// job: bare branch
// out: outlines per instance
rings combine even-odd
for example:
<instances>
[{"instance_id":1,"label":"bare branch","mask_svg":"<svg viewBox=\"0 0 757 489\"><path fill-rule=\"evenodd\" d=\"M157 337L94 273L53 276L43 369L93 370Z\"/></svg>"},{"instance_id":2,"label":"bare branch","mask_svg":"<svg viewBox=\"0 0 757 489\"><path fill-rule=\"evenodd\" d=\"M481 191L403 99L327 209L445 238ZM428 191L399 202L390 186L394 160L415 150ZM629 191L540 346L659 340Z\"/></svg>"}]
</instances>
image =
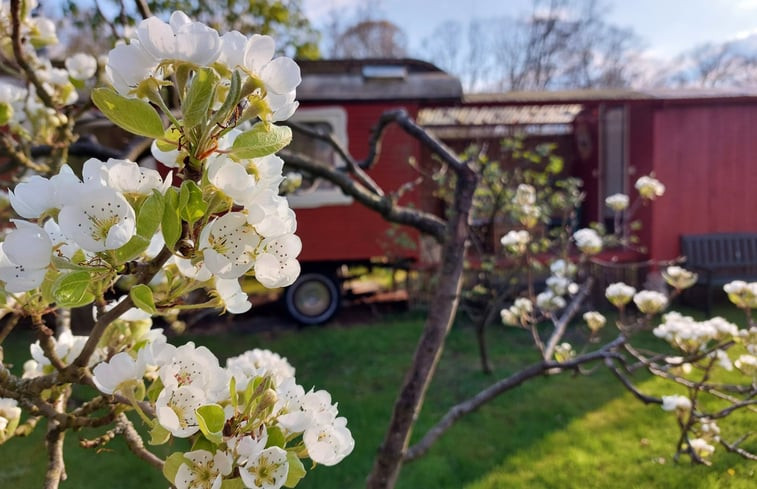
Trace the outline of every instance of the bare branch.
<instances>
[{"instance_id":1,"label":"bare branch","mask_svg":"<svg viewBox=\"0 0 757 489\"><path fill-rule=\"evenodd\" d=\"M347 165L350 173L354 174L359 183L380 197L384 195L383 191L373 179L364 172L361 166L337 140L332 133L326 133L309 127L303 124L299 124L288 120L285 124L296 131L327 143L332 147L339 156Z\"/></svg>"},{"instance_id":2,"label":"bare branch","mask_svg":"<svg viewBox=\"0 0 757 489\"><path fill-rule=\"evenodd\" d=\"M131 422L122 412L117 419L117 427L127 443L130 450L141 459L159 470L163 469L164 461L145 448L143 440Z\"/></svg>"},{"instance_id":3,"label":"bare branch","mask_svg":"<svg viewBox=\"0 0 757 489\"><path fill-rule=\"evenodd\" d=\"M555 328L544 350L543 357L546 360L551 359L554 354L555 349L562 338L568 325L577 313L590 291L593 284L593 278L589 277L582 285L578 293L572 299L570 304L563 312L561 316L555 323Z\"/></svg>"},{"instance_id":4,"label":"bare branch","mask_svg":"<svg viewBox=\"0 0 757 489\"><path fill-rule=\"evenodd\" d=\"M150 9L146 1L144 0L136 0L136 5L139 12L143 19L146 19L153 16Z\"/></svg>"},{"instance_id":5,"label":"bare branch","mask_svg":"<svg viewBox=\"0 0 757 489\"><path fill-rule=\"evenodd\" d=\"M542 361L531 365L506 378L502 379L470 398L450 408L447 412L423 437L420 441L408 449L405 456L405 461L412 461L425 454L437 439L449 429L457 421L465 415L472 412L501 394L518 386L530 379L549 372L556 373L577 368L579 365L617 356L615 349L626 341L625 336L620 336L599 350L579 356L565 362Z\"/></svg>"},{"instance_id":6,"label":"bare branch","mask_svg":"<svg viewBox=\"0 0 757 489\"><path fill-rule=\"evenodd\" d=\"M432 236L438 241L442 241L445 233L444 221L435 215L413 208L400 207L387 195L380 196L372 192L362 185L354 181L345 173L338 172L332 167L315 160L305 155L282 151L279 155L292 167L309 172L313 176L325 178L336 185L346 194L354 198L360 203L384 216L389 221L410 226Z\"/></svg>"},{"instance_id":7,"label":"bare branch","mask_svg":"<svg viewBox=\"0 0 757 489\"><path fill-rule=\"evenodd\" d=\"M645 404L649 404L653 403L658 404L662 404L662 399L646 395L637 389L633 384L615 365L613 358L605 358L605 364L610 371L615 375L628 391L632 393L635 397Z\"/></svg>"},{"instance_id":8,"label":"bare branch","mask_svg":"<svg viewBox=\"0 0 757 489\"><path fill-rule=\"evenodd\" d=\"M411 430L420 411L426 393L442 352L445 339L457 310L462 284L463 261L468 240L468 225L474 192L477 186L478 176L468 164L457 161L453 168L457 174L457 178L453 204L443 243L442 260L439 276L443 278L436 289L423 330L415 351L412 362L395 403L389 426L366 483L366 489L386 489L394 487L408 446Z\"/></svg>"},{"instance_id":9,"label":"bare branch","mask_svg":"<svg viewBox=\"0 0 757 489\"><path fill-rule=\"evenodd\" d=\"M748 433L733 443L729 443L722 439L719 440L722 446L724 446L728 451L736 453L744 458L750 460L757 461L757 455L739 447L740 443L742 443L745 439L754 433Z\"/></svg>"},{"instance_id":10,"label":"bare branch","mask_svg":"<svg viewBox=\"0 0 757 489\"><path fill-rule=\"evenodd\" d=\"M21 0L10 0L11 12L11 22L12 26L11 39L13 52L17 63L22 70L29 81L35 88L37 93L44 105L55 110L56 106L51 96L38 77L34 68L29 64L23 51L21 36L21 21L20 17L21 5Z\"/></svg>"}]
</instances>

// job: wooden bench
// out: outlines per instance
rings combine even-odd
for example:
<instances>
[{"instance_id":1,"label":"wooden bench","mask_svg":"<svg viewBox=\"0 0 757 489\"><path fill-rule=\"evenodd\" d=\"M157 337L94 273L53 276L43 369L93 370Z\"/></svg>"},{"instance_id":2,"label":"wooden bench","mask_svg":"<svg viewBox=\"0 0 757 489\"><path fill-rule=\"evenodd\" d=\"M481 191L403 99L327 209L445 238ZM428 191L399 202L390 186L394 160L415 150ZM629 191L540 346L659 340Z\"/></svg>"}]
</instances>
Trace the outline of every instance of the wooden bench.
<instances>
[{"instance_id":1,"label":"wooden bench","mask_svg":"<svg viewBox=\"0 0 757 489\"><path fill-rule=\"evenodd\" d=\"M757 281L757 233L714 233L710 234L681 235L681 247L682 253L686 258L686 268L699 274L698 283L706 286L707 292L706 311L709 316L711 310L713 292L716 287L720 287L734 280Z\"/></svg>"}]
</instances>

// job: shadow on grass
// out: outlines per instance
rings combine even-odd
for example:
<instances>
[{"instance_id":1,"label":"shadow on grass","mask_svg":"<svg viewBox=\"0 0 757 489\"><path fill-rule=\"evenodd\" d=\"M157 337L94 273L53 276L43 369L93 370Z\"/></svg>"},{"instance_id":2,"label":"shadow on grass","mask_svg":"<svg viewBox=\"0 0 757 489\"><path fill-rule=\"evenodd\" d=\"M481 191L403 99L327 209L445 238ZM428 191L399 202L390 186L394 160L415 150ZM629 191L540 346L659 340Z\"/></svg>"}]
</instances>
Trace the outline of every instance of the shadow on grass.
<instances>
[{"instance_id":1,"label":"shadow on grass","mask_svg":"<svg viewBox=\"0 0 757 489\"><path fill-rule=\"evenodd\" d=\"M346 489L362 487L390 416L392 406L422 328L423 316L411 313L394 315L368 325L333 324L323 327L274 329L252 335L231 327L231 332L176 338L177 343L191 340L207 346L223 360L252 348L267 348L286 356L297 369L297 381L306 388L327 389L338 403L340 414L347 417L357 445L352 455L335 467L316 467L297 487L303 489ZM397 488L461 488L470 485L477 488L520 487L553 487L548 485L501 485L497 478L485 484L487 473L493 477L503 471L529 473L540 460L553 456L550 439L569 445L571 436L594 440L593 426L579 427L589 412L622 412L627 402L648 410L630 398L623 397L623 388L609 375L601 369L592 376L571 378L570 374L537 378L503 395L462 420L444 435L425 457L404 467ZM417 426L415 441L451 407L499 379L533 362L537 358L524 331L493 326L488 334L495 373L491 377L480 373L475 337L470 329L456 325L451 334ZM107 451L99 456L75 446L79 433L69 435L67 458L69 477L65 487L75 489L103 486L127 489L165 487L162 476L127 452L120 441L108 446ZM34 439L16 440L0 447L1 472L0 487L40 488L46 459L40 440L44 430L40 425ZM28 356L28 343L16 340L7 345L6 355L20 365ZM609 440L593 450L612 452L624 447ZM621 468L624 461L622 452L616 457ZM160 447L164 455L172 447ZM614 487L654 487L643 485ZM630 438L638 445L639 436ZM591 487L585 484L566 487ZM592 458L590 450L584 457Z\"/></svg>"}]
</instances>

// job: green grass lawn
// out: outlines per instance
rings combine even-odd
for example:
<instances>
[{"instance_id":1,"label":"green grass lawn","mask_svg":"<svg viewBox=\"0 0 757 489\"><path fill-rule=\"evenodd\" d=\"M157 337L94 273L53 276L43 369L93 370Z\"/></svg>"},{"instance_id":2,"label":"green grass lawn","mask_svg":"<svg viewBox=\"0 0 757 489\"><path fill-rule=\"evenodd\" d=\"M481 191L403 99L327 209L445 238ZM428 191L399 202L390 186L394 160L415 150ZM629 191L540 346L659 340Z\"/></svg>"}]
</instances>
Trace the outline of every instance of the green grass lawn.
<instances>
[{"instance_id":1,"label":"green grass lawn","mask_svg":"<svg viewBox=\"0 0 757 489\"><path fill-rule=\"evenodd\" d=\"M688 463L674 464L671 459L677 433L673 416L656 406L644 406L626 393L612 377L601 370L589 377L560 376L539 378L509 392L465 418L441 438L425 457L404 467L397 487L406 489L443 488L487 489L500 488L755 488L757 464L717 451L713 467L692 467ZM326 388L339 403L340 413L347 417L357 445L352 455L336 467L317 467L299 485L302 489L361 488L386 426L396 394L422 326L422 317L408 313L364 326L329 326L277 333L235 333L179 338L204 344L223 358L257 347L269 348L287 357L297 369L297 380L306 387ZM459 402L499 378L536 359L525 332L501 327L491 328L489 338L495 376L481 374L473 332L458 325L452 331L416 429L416 439L454 403ZM78 438L93 435L83 432L69 434L67 460L69 479L62 487L73 489L97 487L139 489L167 487L161 475L134 458L118 440L100 455L77 447ZM0 447L0 488L40 488L46 459L41 440L44 431L40 427L32 438L14 440ZM6 342L6 357L20 365L28 355L21 341ZM654 394L672 393L659 379L638 378L645 389ZM739 429L754 428L754 414L750 420L741 417Z\"/></svg>"}]
</instances>

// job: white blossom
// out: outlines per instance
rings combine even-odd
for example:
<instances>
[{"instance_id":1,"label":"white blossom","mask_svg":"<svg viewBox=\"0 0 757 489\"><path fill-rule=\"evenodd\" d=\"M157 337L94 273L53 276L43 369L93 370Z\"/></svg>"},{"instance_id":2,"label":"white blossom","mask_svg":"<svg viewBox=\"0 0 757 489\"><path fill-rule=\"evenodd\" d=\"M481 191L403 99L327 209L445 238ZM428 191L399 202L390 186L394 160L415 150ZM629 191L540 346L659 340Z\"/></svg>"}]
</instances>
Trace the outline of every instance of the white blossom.
<instances>
[{"instance_id":1,"label":"white blossom","mask_svg":"<svg viewBox=\"0 0 757 489\"><path fill-rule=\"evenodd\" d=\"M689 446L699 457L704 458L708 457L714 453L715 447L702 438L697 438L689 440Z\"/></svg>"},{"instance_id":2,"label":"white blossom","mask_svg":"<svg viewBox=\"0 0 757 489\"><path fill-rule=\"evenodd\" d=\"M697 282L698 276L697 274L678 266L668 266L662 273L662 275L667 284L678 290L682 290L691 287Z\"/></svg>"},{"instance_id":3,"label":"white blossom","mask_svg":"<svg viewBox=\"0 0 757 489\"><path fill-rule=\"evenodd\" d=\"M240 475L246 487L258 489L278 489L282 487L286 481L289 468L286 451L276 446L272 446L261 451L257 454L250 456L244 466L240 468Z\"/></svg>"},{"instance_id":4,"label":"white blossom","mask_svg":"<svg viewBox=\"0 0 757 489\"><path fill-rule=\"evenodd\" d=\"M616 212L621 212L627 208L629 204L629 199L628 195L619 193L608 196L605 200L605 204L611 209Z\"/></svg>"},{"instance_id":5,"label":"white blossom","mask_svg":"<svg viewBox=\"0 0 757 489\"><path fill-rule=\"evenodd\" d=\"M183 463L176 472L174 483L177 489L219 489L223 478L231 473L232 469L232 459L230 455L223 451L219 450L214 454L206 450L196 450L184 453L184 457L191 463Z\"/></svg>"},{"instance_id":6,"label":"white blossom","mask_svg":"<svg viewBox=\"0 0 757 489\"><path fill-rule=\"evenodd\" d=\"M651 176L643 176L638 179L635 184L635 187L643 199L652 200L663 195L665 191L665 186L659 181L650 175Z\"/></svg>"},{"instance_id":7,"label":"white blossom","mask_svg":"<svg viewBox=\"0 0 757 489\"><path fill-rule=\"evenodd\" d=\"M85 53L78 53L66 58L65 62L65 66L71 77L77 80L86 80L94 76L97 70L97 60L92 56Z\"/></svg>"},{"instance_id":8,"label":"white blossom","mask_svg":"<svg viewBox=\"0 0 757 489\"><path fill-rule=\"evenodd\" d=\"M596 311L589 311L583 314L583 318L592 332L595 332L602 328L606 323L606 318L600 313Z\"/></svg>"},{"instance_id":9,"label":"white blossom","mask_svg":"<svg viewBox=\"0 0 757 489\"><path fill-rule=\"evenodd\" d=\"M623 307L632 299L637 289L621 282L617 282L609 285L605 291L605 296L611 303L617 307Z\"/></svg>"},{"instance_id":10,"label":"white blossom","mask_svg":"<svg viewBox=\"0 0 757 489\"><path fill-rule=\"evenodd\" d=\"M602 249L602 239L595 230L588 228L584 228L576 231L573 235L573 239L575 242L578 249L583 253L589 255L593 255L599 253Z\"/></svg>"},{"instance_id":11,"label":"white blossom","mask_svg":"<svg viewBox=\"0 0 757 489\"><path fill-rule=\"evenodd\" d=\"M112 357L109 361L100 363L93 368L93 380L97 388L102 392L111 395L127 382L134 381L141 379L144 373L143 366L139 366L135 360L128 352L119 352Z\"/></svg>"},{"instance_id":12,"label":"white blossom","mask_svg":"<svg viewBox=\"0 0 757 489\"><path fill-rule=\"evenodd\" d=\"M246 216L238 212L231 212L222 216L203 228L199 241L199 248L203 253L205 265L212 274L223 279L235 279L240 277L252 268L254 264L253 255L261 240L253 227L248 224Z\"/></svg>"},{"instance_id":13,"label":"white blossom","mask_svg":"<svg viewBox=\"0 0 757 489\"><path fill-rule=\"evenodd\" d=\"M217 31L199 22L193 22L183 12L175 11L171 16L168 24L154 16L141 21L137 27L136 32L141 48L156 60L165 61L184 61L203 66L207 66L215 62L221 51L221 41Z\"/></svg>"},{"instance_id":14,"label":"white blossom","mask_svg":"<svg viewBox=\"0 0 757 489\"><path fill-rule=\"evenodd\" d=\"M257 257L254 268L256 279L263 285L268 288L284 287L293 284L300 272L300 266L296 258L299 254L302 247L300 239L294 233L276 238L263 240L262 251Z\"/></svg>"},{"instance_id":15,"label":"white blossom","mask_svg":"<svg viewBox=\"0 0 757 489\"><path fill-rule=\"evenodd\" d=\"M500 241L504 248L509 252L515 254L521 254L525 252L527 246L531 239L530 233L526 230L511 230L503 236Z\"/></svg>"},{"instance_id":16,"label":"white blossom","mask_svg":"<svg viewBox=\"0 0 757 489\"><path fill-rule=\"evenodd\" d=\"M662 396L662 409L666 411L675 411L679 410L685 412L691 411L692 405L690 399L687 397L679 395L671 395L669 396Z\"/></svg>"},{"instance_id":17,"label":"white blossom","mask_svg":"<svg viewBox=\"0 0 757 489\"><path fill-rule=\"evenodd\" d=\"M62 232L84 250L97 252L119 248L128 242L136 233L135 212L122 194L110 188L88 183L76 199L63 206L58 217L58 223Z\"/></svg>"},{"instance_id":18,"label":"white blossom","mask_svg":"<svg viewBox=\"0 0 757 489\"><path fill-rule=\"evenodd\" d=\"M252 306L248 296L242 289L238 279L226 279L216 278L215 283L216 290L225 307L226 311L233 314L241 314L248 311Z\"/></svg>"},{"instance_id":19,"label":"white blossom","mask_svg":"<svg viewBox=\"0 0 757 489\"><path fill-rule=\"evenodd\" d=\"M640 311L645 314L656 314L664 310L668 303L668 300L666 296L660 292L647 290L643 290L638 292L634 295L633 300L639 310Z\"/></svg>"}]
</instances>

